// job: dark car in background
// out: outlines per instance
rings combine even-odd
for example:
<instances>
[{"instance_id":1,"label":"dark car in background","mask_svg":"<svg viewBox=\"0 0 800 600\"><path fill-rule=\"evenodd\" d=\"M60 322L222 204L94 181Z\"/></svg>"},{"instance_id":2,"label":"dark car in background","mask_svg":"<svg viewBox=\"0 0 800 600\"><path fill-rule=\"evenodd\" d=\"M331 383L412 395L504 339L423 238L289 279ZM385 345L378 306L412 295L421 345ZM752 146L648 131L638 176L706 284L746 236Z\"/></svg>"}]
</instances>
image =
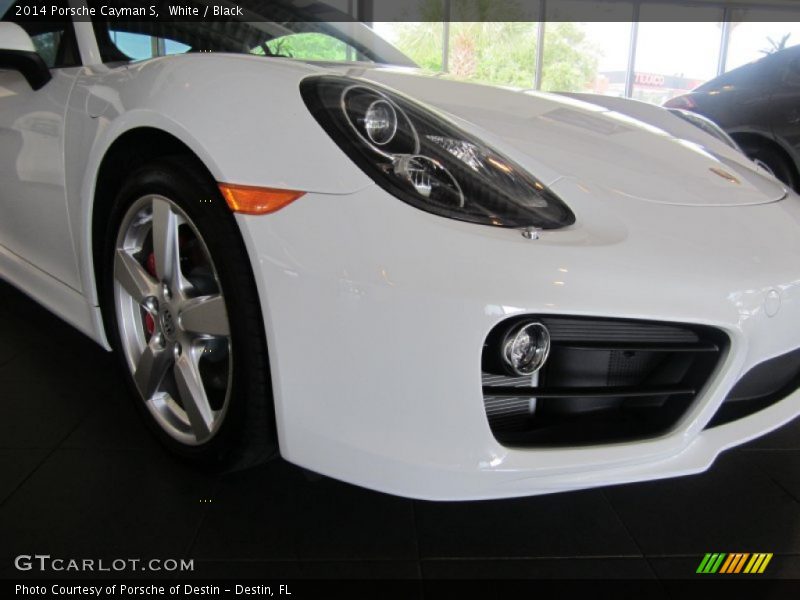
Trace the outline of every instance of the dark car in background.
<instances>
[{"instance_id":1,"label":"dark car in background","mask_svg":"<svg viewBox=\"0 0 800 600\"><path fill-rule=\"evenodd\" d=\"M666 107L696 112L714 121L734 139L748 156L770 169L777 177L800 192L800 44L766 56L759 60L730 71L700 86L688 94L676 97L665 103Z\"/></svg>"}]
</instances>

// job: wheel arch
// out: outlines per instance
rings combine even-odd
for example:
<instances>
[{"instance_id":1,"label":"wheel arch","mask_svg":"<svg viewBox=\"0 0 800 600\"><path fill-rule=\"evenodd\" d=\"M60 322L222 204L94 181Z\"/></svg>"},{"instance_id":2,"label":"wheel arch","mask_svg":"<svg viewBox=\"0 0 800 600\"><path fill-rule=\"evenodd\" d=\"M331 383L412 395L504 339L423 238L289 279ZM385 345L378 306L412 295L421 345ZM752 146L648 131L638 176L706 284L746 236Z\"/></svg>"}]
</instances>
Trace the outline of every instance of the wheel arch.
<instances>
[{"instance_id":1,"label":"wheel arch","mask_svg":"<svg viewBox=\"0 0 800 600\"><path fill-rule=\"evenodd\" d=\"M199 170L208 176L210 181L216 181L212 169L188 143L179 137L159 127L147 126L137 126L122 132L108 144L89 181L87 232L88 242L85 256L90 267L86 289L94 304L99 304L102 281L102 251L105 238L105 228L109 218L116 193L125 175L146 162L170 156L179 156L192 161ZM108 344L104 321L97 324L104 346Z\"/></svg>"},{"instance_id":2,"label":"wheel arch","mask_svg":"<svg viewBox=\"0 0 800 600\"><path fill-rule=\"evenodd\" d=\"M764 147L772 149L781 155L786 161L793 173L796 181L800 181L800 170L794 156L785 146L768 134L750 131L732 131L728 133L737 143L743 149L747 147Z\"/></svg>"},{"instance_id":3,"label":"wheel arch","mask_svg":"<svg viewBox=\"0 0 800 600\"><path fill-rule=\"evenodd\" d=\"M120 333L119 314L110 295L115 284L113 272L118 229L142 195L162 194L196 223L195 234L204 243L217 240L205 248L205 257L212 263L217 259L216 270L227 260L226 268L219 272L217 295L225 293L230 327L228 335L229 352L238 352L238 358L229 364L227 398L239 398L235 418L230 407L223 416L223 425L234 419L233 424L199 441L209 449L196 451L200 446L187 445L178 438L172 449L182 457L238 469L258 464L275 455L277 450L277 435L272 398L269 358L258 290L240 227L233 213L218 190L217 179L198 156L182 141L168 133L150 128L137 128L122 135L110 145L97 170L92 221L93 270L96 275L97 292L103 300L103 329L123 358L134 393L138 393L134 378L137 371L126 360ZM170 310L177 317L185 304L180 304ZM215 195L208 208L197 205ZM172 303L168 295L160 295L160 302ZM132 324L139 319L138 310L134 307ZM189 339L169 338L174 342L191 343ZM232 384L234 369L241 374Z\"/></svg>"}]
</instances>

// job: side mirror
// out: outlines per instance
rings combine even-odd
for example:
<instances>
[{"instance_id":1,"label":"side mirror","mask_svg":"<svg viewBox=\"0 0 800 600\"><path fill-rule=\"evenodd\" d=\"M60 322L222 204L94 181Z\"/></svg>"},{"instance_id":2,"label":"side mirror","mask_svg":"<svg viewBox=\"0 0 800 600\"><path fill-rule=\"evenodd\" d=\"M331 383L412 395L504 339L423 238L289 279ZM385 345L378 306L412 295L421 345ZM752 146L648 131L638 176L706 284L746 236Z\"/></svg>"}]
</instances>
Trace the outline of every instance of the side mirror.
<instances>
[{"instance_id":1,"label":"side mirror","mask_svg":"<svg viewBox=\"0 0 800 600\"><path fill-rule=\"evenodd\" d=\"M0 22L0 69L6 69L18 71L28 82L34 91L41 88L53 78L49 69L35 49L33 42L27 32L21 27L15 23L7 22Z\"/></svg>"}]
</instances>

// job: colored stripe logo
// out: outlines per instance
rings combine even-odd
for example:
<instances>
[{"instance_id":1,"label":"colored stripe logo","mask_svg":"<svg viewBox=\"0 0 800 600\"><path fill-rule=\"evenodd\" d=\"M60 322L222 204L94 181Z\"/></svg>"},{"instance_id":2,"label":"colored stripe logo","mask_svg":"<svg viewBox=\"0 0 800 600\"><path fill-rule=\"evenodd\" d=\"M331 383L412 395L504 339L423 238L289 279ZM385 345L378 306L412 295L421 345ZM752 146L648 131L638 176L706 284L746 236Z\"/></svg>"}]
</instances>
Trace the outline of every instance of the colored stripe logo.
<instances>
[{"instance_id":1,"label":"colored stripe logo","mask_svg":"<svg viewBox=\"0 0 800 600\"><path fill-rule=\"evenodd\" d=\"M699 574L762 574L766 569L773 556L773 553L706 553L696 571Z\"/></svg>"}]
</instances>

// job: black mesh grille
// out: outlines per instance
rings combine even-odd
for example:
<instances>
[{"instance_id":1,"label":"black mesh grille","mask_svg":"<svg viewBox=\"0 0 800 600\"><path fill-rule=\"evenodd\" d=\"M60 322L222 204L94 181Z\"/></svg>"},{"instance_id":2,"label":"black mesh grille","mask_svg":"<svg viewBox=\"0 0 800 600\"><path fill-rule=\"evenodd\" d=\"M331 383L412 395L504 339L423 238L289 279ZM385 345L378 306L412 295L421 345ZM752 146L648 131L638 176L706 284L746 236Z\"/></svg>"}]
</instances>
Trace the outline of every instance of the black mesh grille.
<instances>
[{"instance_id":1,"label":"black mesh grille","mask_svg":"<svg viewBox=\"0 0 800 600\"><path fill-rule=\"evenodd\" d=\"M641 321L597 319L578 317L545 317L528 316L502 322L489 334L484 348L483 373L484 403L490 426L497 440L509 446L548 446L596 444L650 437L665 432L678 421L704 387L727 348L729 338L718 330L706 327ZM522 321L538 321L550 331L552 346L549 359L535 377L508 377L500 359L500 349L507 333Z\"/></svg>"},{"instance_id":2,"label":"black mesh grille","mask_svg":"<svg viewBox=\"0 0 800 600\"><path fill-rule=\"evenodd\" d=\"M588 342L603 343L622 342L627 343L634 342L659 343L695 343L699 341L698 335L691 330L664 324L649 324L645 322L629 321L603 321L563 317L544 317L539 319L549 330L553 339L557 339L562 342Z\"/></svg>"}]
</instances>

